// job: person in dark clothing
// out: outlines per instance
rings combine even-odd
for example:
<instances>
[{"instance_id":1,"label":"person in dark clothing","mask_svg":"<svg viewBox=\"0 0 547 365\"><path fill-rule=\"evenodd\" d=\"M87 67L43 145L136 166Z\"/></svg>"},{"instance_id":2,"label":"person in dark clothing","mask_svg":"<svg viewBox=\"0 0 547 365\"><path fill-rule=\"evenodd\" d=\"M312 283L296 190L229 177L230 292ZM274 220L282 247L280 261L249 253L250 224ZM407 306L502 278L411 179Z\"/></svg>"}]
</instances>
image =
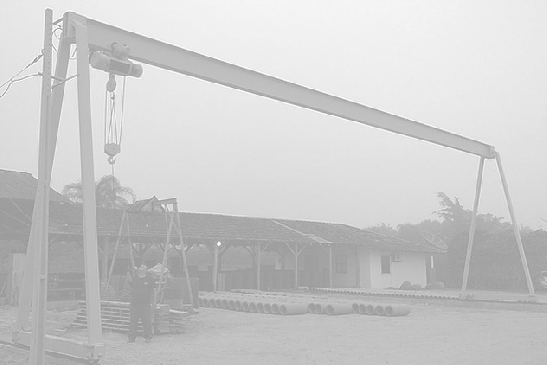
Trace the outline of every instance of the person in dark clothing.
<instances>
[{"instance_id":1,"label":"person in dark clothing","mask_svg":"<svg viewBox=\"0 0 547 365\"><path fill-rule=\"evenodd\" d=\"M155 287L155 283L152 277L148 273L146 265L141 265L136 271L135 277L130 275L128 283L131 287L130 318L130 327L128 335L128 342L134 342L136 338L139 318L142 321L143 333L146 342L150 342L152 338L152 325L151 321L152 311L152 299L153 291Z\"/></svg>"}]
</instances>

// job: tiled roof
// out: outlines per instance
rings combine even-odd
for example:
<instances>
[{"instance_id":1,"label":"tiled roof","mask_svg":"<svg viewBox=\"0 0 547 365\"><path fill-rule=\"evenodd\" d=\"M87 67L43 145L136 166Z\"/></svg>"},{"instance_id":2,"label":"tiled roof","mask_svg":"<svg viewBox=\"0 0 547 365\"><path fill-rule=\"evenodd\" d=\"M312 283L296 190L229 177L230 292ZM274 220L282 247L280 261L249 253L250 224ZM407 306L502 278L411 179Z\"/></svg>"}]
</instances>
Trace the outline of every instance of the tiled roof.
<instances>
[{"instance_id":1,"label":"tiled roof","mask_svg":"<svg viewBox=\"0 0 547 365\"><path fill-rule=\"evenodd\" d=\"M364 245L371 248L381 250L397 250L408 251L431 252L439 252L443 251L432 245L411 242L396 237L385 235L343 224L339 224L319 222L294 220L285 220L275 219L274 221L302 234L314 241L320 243L323 241L341 244L353 244Z\"/></svg>"},{"instance_id":2,"label":"tiled roof","mask_svg":"<svg viewBox=\"0 0 547 365\"><path fill-rule=\"evenodd\" d=\"M234 216L225 215L181 212L180 217L184 242L193 244L210 243L219 240L225 243L280 242L310 244L327 243L360 245L376 249L427 252L442 252L438 248L410 242L393 237L383 235L343 224L293 220ZM0 236L28 235L32 215L33 203L23 199L0 199ZM82 206L78 204L51 202L50 207L50 234L82 236ZM165 239L168 223L165 213L156 212L129 214L131 237L134 242ZM99 236L117 237L121 222L123 210L97 208L97 223ZM178 241L178 234L174 231L172 241Z\"/></svg>"},{"instance_id":3,"label":"tiled roof","mask_svg":"<svg viewBox=\"0 0 547 365\"><path fill-rule=\"evenodd\" d=\"M37 187L37 179L27 172L19 172L0 169L0 198L25 199L35 200L34 199ZM66 202L69 200L59 193L52 189L50 191L50 201Z\"/></svg>"}]
</instances>

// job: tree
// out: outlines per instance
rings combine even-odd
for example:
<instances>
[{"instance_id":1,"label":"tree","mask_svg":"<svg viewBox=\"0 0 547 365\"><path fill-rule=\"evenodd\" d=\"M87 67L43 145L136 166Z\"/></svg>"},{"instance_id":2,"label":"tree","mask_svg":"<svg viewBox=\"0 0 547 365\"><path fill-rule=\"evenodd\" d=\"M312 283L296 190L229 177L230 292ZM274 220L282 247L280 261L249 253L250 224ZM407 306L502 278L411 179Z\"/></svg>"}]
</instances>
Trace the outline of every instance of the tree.
<instances>
[{"instance_id":1,"label":"tree","mask_svg":"<svg viewBox=\"0 0 547 365\"><path fill-rule=\"evenodd\" d=\"M397 230L392 227L391 226L391 225L384 223L382 223L375 226L364 228L366 230L390 236L397 236Z\"/></svg>"},{"instance_id":2,"label":"tree","mask_svg":"<svg viewBox=\"0 0 547 365\"><path fill-rule=\"evenodd\" d=\"M95 186L96 202L97 207L120 209L127 205L132 203L136 200L136 196L132 189L121 185L118 179L112 175L106 175L97 181ZM80 182L65 185L65 186L62 192L63 195L75 203L82 203L83 197L82 183Z\"/></svg>"},{"instance_id":3,"label":"tree","mask_svg":"<svg viewBox=\"0 0 547 365\"><path fill-rule=\"evenodd\" d=\"M470 262L469 287L477 289L522 290L526 288L526 281L511 223L504 222L502 217L497 217L489 213L478 213L477 218L473 251ZM465 209L457 198L452 199L440 191L438 196L441 209L433 212L440 220L425 220L417 224L401 224L397 226L396 236L413 242L429 242L428 237L436 237L443 240L447 247L447 254L435 256L437 279L445 283L448 287L459 288L462 284L463 271L467 250L472 211ZM528 260L528 264L534 284L538 284L541 271L547 270L547 233L543 231L533 231L528 228L522 228L521 232L524 249ZM383 224L372 228L384 230L392 227L387 227Z\"/></svg>"}]
</instances>

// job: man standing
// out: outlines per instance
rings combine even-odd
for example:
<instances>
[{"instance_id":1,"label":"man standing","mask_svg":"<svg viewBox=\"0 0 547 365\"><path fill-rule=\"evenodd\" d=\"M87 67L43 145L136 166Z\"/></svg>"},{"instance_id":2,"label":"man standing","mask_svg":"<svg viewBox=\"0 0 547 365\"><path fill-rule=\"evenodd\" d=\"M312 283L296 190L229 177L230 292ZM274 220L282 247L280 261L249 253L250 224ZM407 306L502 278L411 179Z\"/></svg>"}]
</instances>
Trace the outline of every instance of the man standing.
<instances>
[{"instance_id":1,"label":"man standing","mask_svg":"<svg viewBox=\"0 0 547 365\"><path fill-rule=\"evenodd\" d=\"M153 278L148 273L146 265L142 265L136 270L136 274L133 278L129 273L129 279L128 283L131 287L130 318L130 327L128 337L128 342L135 342L137 334L138 323L139 319L142 321L143 330L143 334L146 342L150 342L152 338L152 325L151 321L152 309L151 305L153 292L155 285Z\"/></svg>"}]
</instances>

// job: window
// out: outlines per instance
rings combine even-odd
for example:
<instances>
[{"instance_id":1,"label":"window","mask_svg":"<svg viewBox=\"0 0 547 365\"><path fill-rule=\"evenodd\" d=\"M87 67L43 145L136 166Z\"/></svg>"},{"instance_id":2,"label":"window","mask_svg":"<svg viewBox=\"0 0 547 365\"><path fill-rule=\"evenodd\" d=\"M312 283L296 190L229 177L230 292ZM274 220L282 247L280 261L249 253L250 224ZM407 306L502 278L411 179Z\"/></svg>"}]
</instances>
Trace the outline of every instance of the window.
<instances>
[{"instance_id":1,"label":"window","mask_svg":"<svg viewBox=\"0 0 547 365\"><path fill-rule=\"evenodd\" d=\"M400 252L399 251L395 251L391 253L391 261L394 262L400 262L402 261L402 257Z\"/></svg>"},{"instance_id":2,"label":"window","mask_svg":"<svg viewBox=\"0 0 547 365\"><path fill-rule=\"evenodd\" d=\"M384 274L390 274L391 272L391 260L390 255L382 255L381 258L381 273Z\"/></svg>"},{"instance_id":3,"label":"window","mask_svg":"<svg viewBox=\"0 0 547 365\"><path fill-rule=\"evenodd\" d=\"M347 273L347 255L338 255L337 254L335 263L336 265L336 273Z\"/></svg>"}]
</instances>

